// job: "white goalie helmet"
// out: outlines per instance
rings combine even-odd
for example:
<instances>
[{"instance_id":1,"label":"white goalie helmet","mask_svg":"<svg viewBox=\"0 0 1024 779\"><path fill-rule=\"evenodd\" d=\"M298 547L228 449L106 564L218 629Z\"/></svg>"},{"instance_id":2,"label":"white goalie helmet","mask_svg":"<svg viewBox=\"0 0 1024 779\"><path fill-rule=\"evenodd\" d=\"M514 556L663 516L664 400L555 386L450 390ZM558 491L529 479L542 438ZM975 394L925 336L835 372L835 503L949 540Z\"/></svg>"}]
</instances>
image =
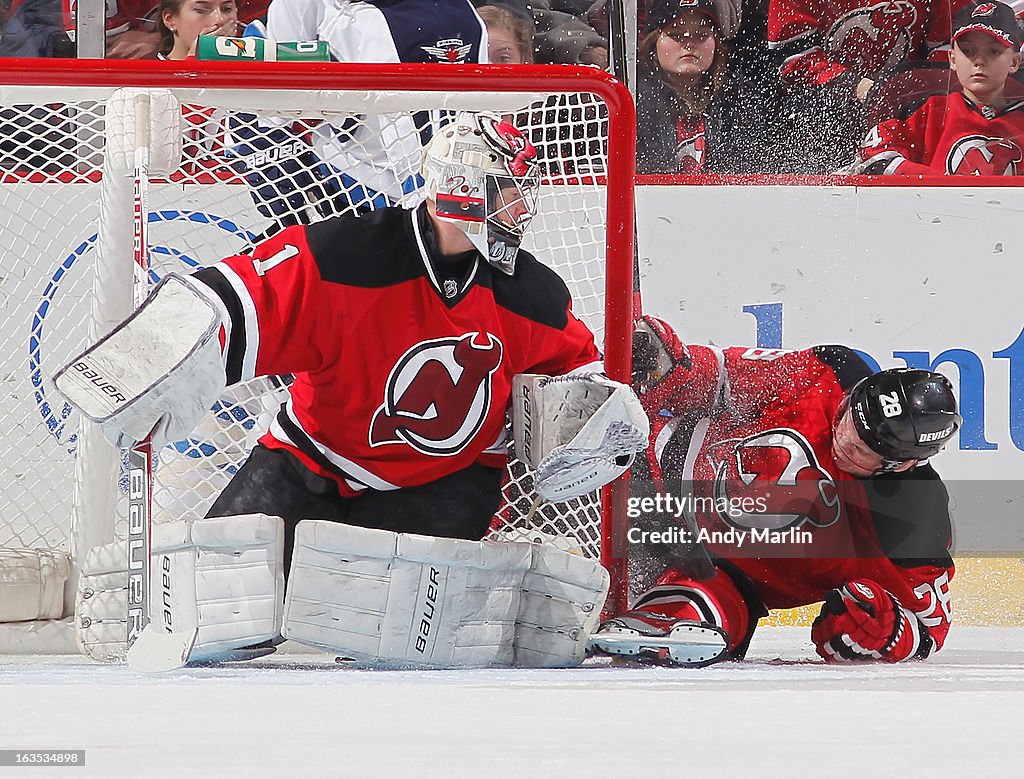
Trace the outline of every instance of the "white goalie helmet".
<instances>
[{"instance_id":1,"label":"white goalie helmet","mask_svg":"<svg viewBox=\"0 0 1024 779\"><path fill-rule=\"evenodd\" d=\"M536 149L518 128L495 114L462 112L454 120L439 131L424 149L422 171L428 195L435 203L437 218L454 225L467 234L474 246L491 264L509 275L514 273L515 261L523 236L536 211L539 176Z\"/></svg>"}]
</instances>

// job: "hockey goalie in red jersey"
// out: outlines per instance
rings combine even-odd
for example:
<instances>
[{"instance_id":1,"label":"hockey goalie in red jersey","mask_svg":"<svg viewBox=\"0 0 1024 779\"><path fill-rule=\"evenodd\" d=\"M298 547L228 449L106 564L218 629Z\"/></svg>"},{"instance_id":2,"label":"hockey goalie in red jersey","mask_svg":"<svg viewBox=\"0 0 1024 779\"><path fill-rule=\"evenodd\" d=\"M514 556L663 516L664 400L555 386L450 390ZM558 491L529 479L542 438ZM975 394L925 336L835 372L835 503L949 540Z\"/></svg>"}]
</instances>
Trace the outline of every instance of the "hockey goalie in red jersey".
<instances>
[{"instance_id":1,"label":"hockey goalie in red jersey","mask_svg":"<svg viewBox=\"0 0 1024 779\"><path fill-rule=\"evenodd\" d=\"M423 151L427 200L415 209L392 208L285 229L245 254L230 257L191 276L166 279L137 314L57 376L55 384L118 444L142 439L152 430L156 444L186 435L227 385L262 375L294 374L287 401L248 458L213 504L208 517L223 517L229 536L250 534L269 547L266 575L246 596L267 602L266 616L211 626L199 615L198 657L210 658L282 632L279 593L287 570L289 593L302 592L285 603L283 635L359 659L406 665L571 664L582 659L587 635L595 628L609 577L596 562L546 550L482 541L498 508L506 461L506 415L516 374L559 376L558 391L582 385L581 394L606 400L582 426L537 463L537 492L553 500L585 494L618 476L645 446L650 425L630 386L606 379L593 334L572 312L570 293L558 275L519 246L536 208L539 179L535 150L519 130L496 115L462 113L434 137ZM530 597L501 597L529 573L533 594L545 591L575 616L549 610L535 633L513 629L519 608L532 609ZM165 367L144 364L145 375L126 383L125 345L135 338L152 340L155 329L167 337ZM324 584L324 553L340 567L365 557L385 562L368 590L363 567L345 584ZM145 387L138 395L101 409L84 374L119 375L111 384ZM179 531L177 538L213 533L218 520L205 519ZM392 589L384 585L402 571L399 560L413 567ZM228 643L213 628L233 633ZM568 581L582 589L561 591Z\"/></svg>"},{"instance_id":2,"label":"hockey goalie in red jersey","mask_svg":"<svg viewBox=\"0 0 1024 779\"><path fill-rule=\"evenodd\" d=\"M951 529L946 489L928 460L943 448L961 425L950 383L937 372L896 368L872 374L863 360L846 346L824 346L798 351L684 346L666 322L646 316L639 327L634 357L635 384L653 425L646 464L655 492L677 498L643 527L664 530L674 522L687 529L688 536L647 535L656 542L685 540L653 552L669 565L629 611L605 622L591 640L593 650L667 664L696 665L743 657L759 617L771 610L824 602L810 633L817 651L826 661L898 661L925 657L942 646L950 625ZM705 641L710 627L721 631L722 643ZM634 522L632 542L645 543Z\"/></svg>"},{"instance_id":3,"label":"hockey goalie in red jersey","mask_svg":"<svg viewBox=\"0 0 1024 779\"><path fill-rule=\"evenodd\" d=\"M1024 100L1006 95L1007 80L1020 69L1024 35L1010 7L1003 2L972 2L963 7L956 16L950 63L963 91L929 97L900 116L880 123L869 132L862 146L854 171L867 174L1021 175L1024 171Z\"/></svg>"}]
</instances>

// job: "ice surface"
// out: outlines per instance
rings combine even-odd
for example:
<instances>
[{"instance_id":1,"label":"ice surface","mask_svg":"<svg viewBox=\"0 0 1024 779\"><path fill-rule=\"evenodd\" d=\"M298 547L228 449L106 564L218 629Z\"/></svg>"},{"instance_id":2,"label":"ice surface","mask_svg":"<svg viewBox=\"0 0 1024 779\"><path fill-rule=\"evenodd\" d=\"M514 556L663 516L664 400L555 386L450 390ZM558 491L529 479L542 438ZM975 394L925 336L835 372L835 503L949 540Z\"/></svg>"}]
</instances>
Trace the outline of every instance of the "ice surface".
<instances>
[{"instance_id":1,"label":"ice surface","mask_svg":"<svg viewBox=\"0 0 1024 779\"><path fill-rule=\"evenodd\" d=\"M953 627L946 647L929 661L901 665L827 666L817 661L804 628L760 628L746 661L698 669L613 668L606 661L571 670L493 670L438 672L369 672L340 667L327 655L284 653L243 665L190 669L149 676L72 657L0 658L0 749L86 749L86 765L59 776L362 777L679 777L898 777L912 779L1023 776L1021 727L1024 722L1024 629ZM0 777L44 774L58 769L0 769Z\"/></svg>"}]
</instances>

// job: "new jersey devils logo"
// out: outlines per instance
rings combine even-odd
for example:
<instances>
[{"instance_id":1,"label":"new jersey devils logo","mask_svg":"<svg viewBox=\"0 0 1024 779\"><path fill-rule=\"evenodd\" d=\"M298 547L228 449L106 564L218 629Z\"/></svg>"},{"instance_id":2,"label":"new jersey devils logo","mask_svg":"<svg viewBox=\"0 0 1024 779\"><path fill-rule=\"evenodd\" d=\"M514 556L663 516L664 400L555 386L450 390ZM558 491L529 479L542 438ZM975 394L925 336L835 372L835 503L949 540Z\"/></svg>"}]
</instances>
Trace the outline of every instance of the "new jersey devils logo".
<instances>
[{"instance_id":1,"label":"new jersey devils logo","mask_svg":"<svg viewBox=\"0 0 1024 779\"><path fill-rule=\"evenodd\" d=\"M836 21L825 36L825 47L830 55L855 71L873 77L886 68L894 66L908 58L911 51L912 34L918 17L917 8L908 0L886 0L865 8L860 8L845 14Z\"/></svg>"},{"instance_id":2,"label":"new jersey devils logo","mask_svg":"<svg viewBox=\"0 0 1024 779\"><path fill-rule=\"evenodd\" d=\"M1024 155L1020 147L1010 140L978 135L970 135L959 140L952 146L947 156L947 173L957 175L1016 175Z\"/></svg>"},{"instance_id":3,"label":"new jersey devils logo","mask_svg":"<svg viewBox=\"0 0 1024 779\"><path fill-rule=\"evenodd\" d=\"M480 429L490 409L492 394L491 377L501 363L503 352L502 343L492 334L469 333L457 338L444 338L418 343L401 356L388 377L384 401L375 413L370 426L369 442L372 447L393 443L405 443L421 453L441 456L454 455L464 449Z\"/></svg>"},{"instance_id":4,"label":"new jersey devils logo","mask_svg":"<svg viewBox=\"0 0 1024 779\"><path fill-rule=\"evenodd\" d=\"M687 123L679 127L677 144L675 152L675 157L679 173L684 175L697 173L703 168L706 145L703 120L701 120L694 124Z\"/></svg>"},{"instance_id":5,"label":"new jersey devils logo","mask_svg":"<svg viewBox=\"0 0 1024 779\"><path fill-rule=\"evenodd\" d=\"M821 466L811 446L801 434L791 429L778 428L744 438L720 442L709 449L709 457L715 470L714 494L717 504L758 507L756 511L739 515L717 512L723 521L740 527L779 530L809 523L816 527L826 527L835 523L841 515L841 505L834 480Z\"/></svg>"},{"instance_id":6,"label":"new jersey devils logo","mask_svg":"<svg viewBox=\"0 0 1024 779\"><path fill-rule=\"evenodd\" d=\"M513 176L522 177L528 173L536 162L537 156L535 148L519 129L507 121L495 119L482 114L479 119L481 131L484 139L490 147L504 157L507 169Z\"/></svg>"}]
</instances>

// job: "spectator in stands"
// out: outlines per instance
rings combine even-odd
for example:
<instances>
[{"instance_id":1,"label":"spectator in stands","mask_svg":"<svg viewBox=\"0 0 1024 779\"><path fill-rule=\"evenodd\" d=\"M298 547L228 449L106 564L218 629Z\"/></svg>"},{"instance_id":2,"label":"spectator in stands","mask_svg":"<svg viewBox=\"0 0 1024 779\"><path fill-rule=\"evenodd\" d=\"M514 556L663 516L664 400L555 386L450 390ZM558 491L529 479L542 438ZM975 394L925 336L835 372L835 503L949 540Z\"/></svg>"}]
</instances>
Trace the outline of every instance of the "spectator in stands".
<instances>
[{"instance_id":1,"label":"spectator in stands","mask_svg":"<svg viewBox=\"0 0 1024 779\"><path fill-rule=\"evenodd\" d=\"M1012 97L1007 94L1007 80L1020 69L1024 35L1011 7L1003 3L986 0L967 4L957 13L949 58L951 67L963 91L931 96L911 106L905 115L881 122L868 134L853 172L872 174L1024 175L1024 102L1019 91Z\"/></svg>"},{"instance_id":2,"label":"spectator in stands","mask_svg":"<svg viewBox=\"0 0 1024 779\"><path fill-rule=\"evenodd\" d=\"M691 174L701 172L758 172L765 161L764 114L753 107L744 85L727 71L729 52L726 42L740 27L740 7L734 0L651 0L644 20L643 35L638 48L637 125L637 170L641 173Z\"/></svg>"},{"instance_id":3,"label":"spectator in stands","mask_svg":"<svg viewBox=\"0 0 1024 779\"><path fill-rule=\"evenodd\" d=\"M588 19L588 13L594 0L474 0L474 5L481 7L491 6L502 7L528 22L532 29L532 61L545 64L576 64L593 65L604 69L608 68L608 46L605 37L593 28Z\"/></svg>"},{"instance_id":4,"label":"spectator in stands","mask_svg":"<svg viewBox=\"0 0 1024 779\"><path fill-rule=\"evenodd\" d=\"M199 35L236 36L239 32L240 24L235 0L161 0L158 27L161 36L160 59L182 60L194 55Z\"/></svg>"},{"instance_id":5,"label":"spectator in stands","mask_svg":"<svg viewBox=\"0 0 1024 779\"><path fill-rule=\"evenodd\" d=\"M63 28L61 0L7 0L0 4L0 57L74 57L74 47Z\"/></svg>"},{"instance_id":6,"label":"spectator in stands","mask_svg":"<svg viewBox=\"0 0 1024 779\"><path fill-rule=\"evenodd\" d=\"M157 20L159 3L155 0L107 0L106 35L106 57L120 59L154 58L159 48L160 36L157 26ZM74 30L75 20L69 8L71 0L65 0L65 21L69 31Z\"/></svg>"},{"instance_id":7,"label":"spectator in stands","mask_svg":"<svg viewBox=\"0 0 1024 779\"><path fill-rule=\"evenodd\" d=\"M479 6L476 11L486 25L488 37L488 61L492 64L532 64L534 60L533 55L533 22L530 18L514 12L503 4Z\"/></svg>"},{"instance_id":8,"label":"spectator in stands","mask_svg":"<svg viewBox=\"0 0 1024 779\"><path fill-rule=\"evenodd\" d=\"M531 0L537 30L534 41L536 60L543 63L592 65L604 69L609 68L608 43L604 36L597 32L589 21L589 14L594 0Z\"/></svg>"},{"instance_id":9,"label":"spectator in stands","mask_svg":"<svg viewBox=\"0 0 1024 779\"><path fill-rule=\"evenodd\" d=\"M864 104L875 81L881 73L908 60L925 60L950 42L951 7L958 8L965 0L903 0L897 3L879 3L875 0L835 0L825 3L814 0L770 0L768 14L768 45L777 56L781 80L788 92L782 113L792 121L785 131L788 148L787 168L793 173L831 173L851 159L866 131Z\"/></svg>"},{"instance_id":10,"label":"spectator in stands","mask_svg":"<svg viewBox=\"0 0 1024 779\"><path fill-rule=\"evenodd\" d=\"M645 21L645 34L638 47L639 71L637 94L638 107L637 170L642 173L695 173L704 169L706 148L706 115L713 99L722 86L728 53L724 43L726 35L713 3L709 0L671 0L650 6Z\"/></svg>"},{"instance_id":11,"label":"spectator in stands","mask_svg":"<svg viewBox=\"0 0 1024 779\"><path fill-rule=\"evenodd\" d=\"M163 42L159 22L162 15L159 0L108 0L108 7L106 46L106 57L124 59L152 58L158 56ZM238 17L244 24L265 15L270 0L247 0L236 3ZM64 0L66 29L74 30L74 18L68 10L70 0ZM215 4L215 0L210 0L211 4Z\"/></svg>"}]
</instances>

